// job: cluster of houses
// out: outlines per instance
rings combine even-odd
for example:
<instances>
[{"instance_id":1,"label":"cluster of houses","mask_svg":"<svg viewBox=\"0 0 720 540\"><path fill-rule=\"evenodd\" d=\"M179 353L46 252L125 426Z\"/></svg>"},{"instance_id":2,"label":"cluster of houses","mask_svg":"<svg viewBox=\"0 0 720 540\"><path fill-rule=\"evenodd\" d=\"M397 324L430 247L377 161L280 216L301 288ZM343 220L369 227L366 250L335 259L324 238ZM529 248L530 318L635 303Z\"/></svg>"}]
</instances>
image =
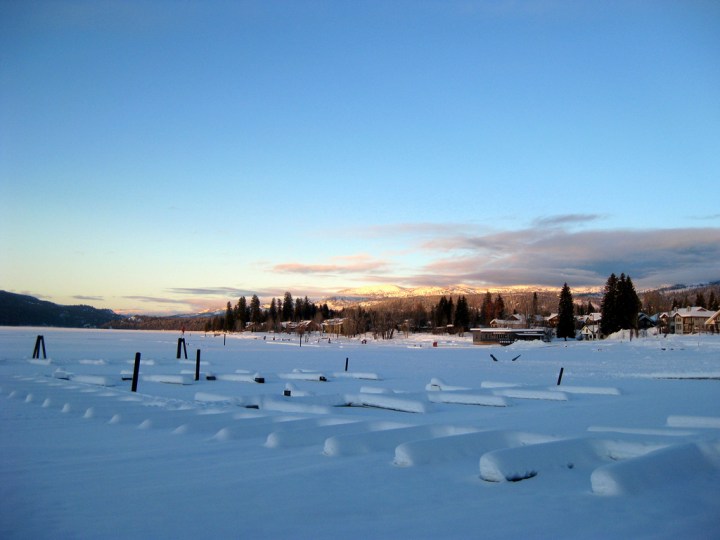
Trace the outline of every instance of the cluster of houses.
<instances>
[{"instance_id":1,"label":"cluster of houses","mask_svg":"<svg viewBox=\"0 0 720 540\"><path fill-rule=\"evenodd\" d=\"M558 323L558 313L544 317L539 315L530 320L521 314L513 314L505 319L495 319L491 321L489 328L472 328L473 344L508 344L518 340L550 340ZM656 327L661 333L676 334L720 333L720 311L714 312L702 307L686 307L650 316L640 312L638 316L638 330L642 331ZM326 320L322 322L308 321L282 323L284 331L302 334L314 331L320 331L327 334L343 334L345 320L340 318ZM602 337L600 325L602 316L598 311L587 315L576 316L577 339L594 340ZM452 325L443 331L454 331Z\"/></svg>"},{"instance_id":2,"label":"cluster of houses","mask_svg":"<svg viewBox=\"0 0 720 540\"><path fill-rule=\"evenodd\" d=\"M715 312L702 307L686 307L650 316L642 312L638 314L638 330L646 330L650 328L657 328L661 333L674 334L720 333L720 311ZM526 339L538 339L535 335L543 327L552 329L556 327L558 322L558 314L552 314L546 317L539 316L529 324L525 316L520 314L514 314L506 319L494 319L490 324L490 329L472 329L475 343L502 343L509 340ZM602 337L600 326L602 316L598 311L590 314L575 317L576 321L577 334L579 339L593 340ZM530 325L537 328L528 328ZM506 330L511 332L502 332Z\"/></svg>"}]
</instances>

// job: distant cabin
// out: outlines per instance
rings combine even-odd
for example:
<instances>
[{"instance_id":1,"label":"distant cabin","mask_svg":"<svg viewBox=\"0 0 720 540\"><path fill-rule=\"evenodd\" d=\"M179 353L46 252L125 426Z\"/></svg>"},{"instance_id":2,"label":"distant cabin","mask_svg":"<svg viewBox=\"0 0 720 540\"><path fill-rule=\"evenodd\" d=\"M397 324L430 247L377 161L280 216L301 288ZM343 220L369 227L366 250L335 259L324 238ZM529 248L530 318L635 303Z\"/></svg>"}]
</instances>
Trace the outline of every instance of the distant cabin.
<instances>
[{"instance_id":1,"label":"distant cabin","mask_svg":"<svg viewBox=\"0 0 720 540\"><path fill-rule=\"evenodd\" d=\"M512 328L473 328L471 330L473 337L473 344L478 345L508 345L516 341L526 341L535 340L550 341L552 336L552 330L544 328L532 328L528 329Z\"/></svg>"}]
</instances>

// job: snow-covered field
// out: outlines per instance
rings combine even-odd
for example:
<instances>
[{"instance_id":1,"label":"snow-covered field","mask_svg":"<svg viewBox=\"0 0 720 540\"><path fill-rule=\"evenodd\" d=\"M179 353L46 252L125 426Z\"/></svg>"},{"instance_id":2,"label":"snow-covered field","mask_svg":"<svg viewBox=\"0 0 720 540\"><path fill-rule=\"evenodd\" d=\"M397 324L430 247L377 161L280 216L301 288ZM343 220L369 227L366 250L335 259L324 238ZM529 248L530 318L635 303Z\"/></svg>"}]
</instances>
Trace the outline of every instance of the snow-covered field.
<instances>
[{"instance_id":1,"label":"snow-covered field","mask_svg":"<svg viewBox=\"0 0 720 540\"><path fill-rule=\"evenodd\" d=\"M158 332L0 328L0 538L641 538L720 538L720 336L677 336L588 342L518 343L505 348L472 346L470 338L415 336L384 342L312 337L300 347L297 339L249 334L237 336L186 335L188 359L176 360L178 333ZM43 334L49 360L31 360L37 334ZM130 392L135 352L142 352L137 393ZM201 349L201 379L194 382L196 350Z\"/></svg>"}]
</instances>

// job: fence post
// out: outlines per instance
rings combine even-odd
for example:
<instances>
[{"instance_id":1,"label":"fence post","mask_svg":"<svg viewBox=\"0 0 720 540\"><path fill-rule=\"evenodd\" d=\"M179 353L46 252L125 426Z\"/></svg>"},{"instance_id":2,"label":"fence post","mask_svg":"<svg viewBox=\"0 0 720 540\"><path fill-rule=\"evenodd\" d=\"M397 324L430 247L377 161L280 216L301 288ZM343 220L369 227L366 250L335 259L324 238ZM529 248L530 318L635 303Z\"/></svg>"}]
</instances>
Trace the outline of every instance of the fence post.
<instances>
[{"instance_id":1,"label":"fence post","mask_svg":"<svg viewBox=\"0 0 720 540\"><path fill-rule=\"evenodd\" d=\"M348 370L348 366L349 358L346 358L345 365L345 372L349 371Z\"/></svg>"},{"instance_id":2,"label":"fence post","mask_svg":"<svg viewBox=\"0 0 720 540\"><path fill-rule=\"evenodd\" d=\"M565 368L561 367L558 378L557 383L558 387L561 383L561 382L563 374L564 369Z\"/></svg>"},{"instance_id":3,"label":"fence post","mask_svg":"<svg viewBox=\"0 0 720 540\"><path fill-rule=\"evenodd\" d=\"M132 387L131 391L136 393L137 389L138 380L141 355L141 352L136 352L134 366L132 383Z\"/></svg>"},{"instance_id":4,"label":"fence post","mask_svg":"<svg viewBox=\"0 0 720 540\"><path fill-rule=\"evenodd\" d=\"M46 353L45 344L43 335L38 335L36 339L33 355L33 359L40 359L39 353L40 355L40 347L42 347L43 358L45 359L47 358Z\"/></svg>"},{"instance_id":5,"label":"fence post","mask_svg":"<svg viewBox=\"0 0 720 540\"><path fill-rule=\"evenodd\" d=\"M185 338L178 338L177 351L176 359L180 359L181 351L181 347L184 352L184 358L187 359L187 352Z\"/></svg>"},{"instance_id":6,"label":"fence post","mask_svg":"<svg viewBox=\"0 0 720 540\"><path fill-rule=\"evenodd\" d=\"M197 348L196 355L196 364L195 377L195 381L198 381L200 377L200 364L201 350Z\"/></svg>"}]
</instances>

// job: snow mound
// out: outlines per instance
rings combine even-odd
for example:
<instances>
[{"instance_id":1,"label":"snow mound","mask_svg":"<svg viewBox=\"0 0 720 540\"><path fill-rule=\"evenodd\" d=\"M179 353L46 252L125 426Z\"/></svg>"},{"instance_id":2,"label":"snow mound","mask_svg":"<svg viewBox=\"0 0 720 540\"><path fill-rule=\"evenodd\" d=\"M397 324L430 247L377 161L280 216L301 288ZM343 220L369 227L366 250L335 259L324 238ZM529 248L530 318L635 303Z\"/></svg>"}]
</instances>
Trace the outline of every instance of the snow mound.
<instances>
[{"instance_id":1,"label":"snow mound","mask_svg":"<svg viewBox=\"0 0 720 540\"><path fill-rule=\"evenodd\" d=\"M449 392L432 392L428 393L428 398L430 402L437 403L475 405L484 406L503 407L507 407L507 401L503 396L490 395Z\"/></svg>"},{"instance_id":2,"label":"snow mound","mask_svg":"<svg viewBox=\"0 0 720 540\"><path fill-rule=\"evenodd\" d=\"M548 442L557 438L546 435L507 431L482 431L463 434L456 434L443 437L406 442L396 447L395 452L394 465L404 467L446 462L472 458L476 460L478 456L496 449Z\"/></svg>"},{"instance_id":3,"label":"snow mound","mask_svg":"<svg viewBox=\"0 0 720 540\"><path fill-rule=\"evenodd\" d=\"M326 456L346 456L366 454L374 452L391 451L398 445L411 440L422 439L428 439L472 432L476 429L443 425L422 425L362 433L357 433L330 437L325 442L323 452Z\"/></svg>"},{"instance_id":4,"label":"snow mound","mask_svg":"<svg viewBox=\"0 0 720 540\"><path fill-rule=\"evenodd\" d=\"M530 389L508 388L506 389L497 389L492 392L497 396L501 396L519 399L531 399L542 400L563 401L567 401L568 397L565 393L558 391L536 390Z\"/></svg>"},{"instance_id":5,"label":"snow mound","mask_svg":"<svg viewBox=\"0 0 720 540\"><path fill-rule=\"evenodd\" d=\"M601 387L579 386L553 386L548 388L549 390L556 391L560 391L571 394L583 394L606 395L621 395L619 388L609 387Z\"/></svg>"},{"instance_id":6,"label":"snow mound","mask_svg":"<svg viewBox=\"0 0 720 540\"><path fill-rule=\"evenodd\" d=\"M336 378L366 379L367 380L382 380L380 376L376 373L362 372L337 372L332 374Z\"/></svg>"},{"instance_id":7,"label":"snow mound","mask_svg":"<svg viewBox=\"0 0 720 540\"><path fill-rule=\"evenodd\" d=\"M412 413L425 413L429 411L428 403L416 400L394 397L390 397L386 394L372 394L362 393L355 395L348 395L345 399L349 406L353 406L372 407Z\"/></svg>"},{"instance_id":8,"label":"snow mound","mask_svg":"<svg viewBox=\"0 0 720 540\"><path fill-rule=\"evenodd\" d=\"M671 427L692 428L703 428L720 429L720 417L710 416L692 416L672 415L667 418L667 426Z\"/></svg>"},{"instance_id":9,"label":"snow mound","mask_svg":"<svg viewBox=\"0 0 720 540\"><path fill-rule=\"evenodd\" d=\"M670 483L675 487L694 480L710 477L720 481L720 449L717 444L688 443L670 446L627 461L606 465L595 469L591 475L592 491L597 494L614 496L658 489Z\"/></svg>"},{"instance_id":10,"label":"snow mound","mask_svg":"<svg viewBox=\"0 0 720 540\"><path fill-rule=\"evenodd\" d=\"M164 375L158 374L156 375L145 375L141 378L145 382L152 382L169 384L173 384L188 385L193 384L194 381L192 377L185 375Z\"/></svg>"},{"instance_id":11,"label":"snow mound","mask_svg":"<svg viewBox=\"0 0 720 540\"><path fill-rule=\"evenodd\" d=\"M316 372L298 371L297 370L290 373L281 373L277 376L282 379L291 380L317 381L324 382L328 379L321 373Z\"/></svg>"},{"instance_id":12,"label":"snow mound","mask_svg":"<svg viewBox=\"0 0 720 540\"><path fill-rule=\"evenodd\" d=\"M327 425L323 425L306 429L299 429L276 431L268 435L265 444L267 448L293 447L297 447L317 445L323 445L326 440L331 437L354 433L365 433L375 431L405 427L408 425L394 422L364 422L348 420L342 423L338 423Z\"/></svg>"},{"instance_id":13,"label":"snow mound","mask_svg":"<svg viewBox=\"0 0 720 540\"><path fill-rule=\"evenodd\" d=\"M429 384L424 388L428 391L459 391L470 390L470 388L465 387L448 385L442 380L438 378L432 378Z\"/></svg>"},{"instance_id":14,"label":"snow mound","mask_svg":"<svg viewBox=\"0 0 720 540\"><path fill-rule=\"evenodd\" d=\"M515 448L492 451L483 455L480 459L480 475L482 479L493 482L518 481L531 478L543 472L581 468L595 468L608 461L638 456L666 445L650 445L627 442L620 442L586 438L561 440Z\"/></svg>"}]
</instances>

